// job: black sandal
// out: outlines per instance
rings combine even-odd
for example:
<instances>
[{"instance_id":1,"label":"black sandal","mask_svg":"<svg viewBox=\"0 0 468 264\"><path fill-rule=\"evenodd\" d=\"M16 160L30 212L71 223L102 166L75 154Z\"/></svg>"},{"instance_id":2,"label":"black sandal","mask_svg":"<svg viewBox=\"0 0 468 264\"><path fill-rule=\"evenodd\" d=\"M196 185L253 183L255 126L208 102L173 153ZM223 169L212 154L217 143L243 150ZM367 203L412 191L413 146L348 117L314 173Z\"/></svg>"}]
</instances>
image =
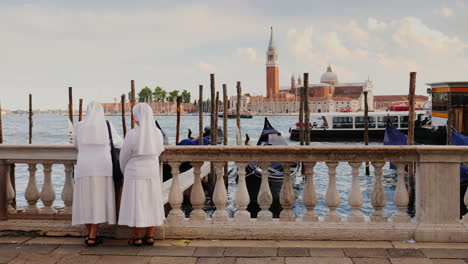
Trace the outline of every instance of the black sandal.
<instances>
[{"instance_id":1,"label":"black sandal","mask_svg":"<svg viewBox=\"0 0 468 264\"><path fill-rule=\"evenodd\" d=\"M136 242L136 241L141 240L143 239L141 238L133 238L129 240L128 239L128 244L132 246L139 247L143 245L143 242L137 243Z\"/></svg>"},{"instance_id":2,"label":"black sandal","mask_svg":"<svg viewBox=\"0 0 468 264\"><path fill-rule=\"evenodd\" d=\"M89 237L85 242L86 246L89 247L93 247L98 245L102 243L102 240L97 238L91 238ZM89 241L94 241L94 243L89 243Z\"/></svg>"},{"instance_id":3,"label":"black sandal","mask_svg":"<svg viewBox=\"0 0 468 264\"><path fill-rule=\"evenodd\" d=\"M145 245L152 246L154 245L154 238L149 236L148 237L144 237L143 240L143 242ZM153 239L153 241L148 241L149 239Z\"/></svg>"}]
</instances>

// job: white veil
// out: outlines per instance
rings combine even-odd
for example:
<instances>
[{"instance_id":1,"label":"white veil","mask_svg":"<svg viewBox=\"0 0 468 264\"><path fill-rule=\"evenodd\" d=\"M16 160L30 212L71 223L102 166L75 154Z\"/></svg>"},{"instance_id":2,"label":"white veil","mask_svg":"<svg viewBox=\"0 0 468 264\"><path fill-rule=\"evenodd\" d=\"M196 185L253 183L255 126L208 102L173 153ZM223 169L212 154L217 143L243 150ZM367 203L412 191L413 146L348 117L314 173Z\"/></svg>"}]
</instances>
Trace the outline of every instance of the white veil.
<instances>
[{"instance_id":1,"label":"white veil","mask_svg":"<svg viewBox=\"0 0 468 264\"><path fill-rule=\"evenodd\" d=\"M153 118L153 110L148 104L144 103L137 103L132 110L135 120L139 121L138 136L136 150L137 148L136 155L159 155L162 150L162 144L163 144L161 131L156 127L155 122Z\"/></svg>"},{"instance_id":2,"label":"white veil","mask_svg":"<svg viewBox=\"0 0 468 264\"><path fill-rule=\"evenodd\" d=\"M81 122L80 127L80 131L79 135L78 142L82 144L99 144L97 145L105 144L109 144L109 139L108 132L104 115L104 111L102 105L97 102L93 101L88 104L87 108L86 119Z\"/></svg>"}]
</instances>

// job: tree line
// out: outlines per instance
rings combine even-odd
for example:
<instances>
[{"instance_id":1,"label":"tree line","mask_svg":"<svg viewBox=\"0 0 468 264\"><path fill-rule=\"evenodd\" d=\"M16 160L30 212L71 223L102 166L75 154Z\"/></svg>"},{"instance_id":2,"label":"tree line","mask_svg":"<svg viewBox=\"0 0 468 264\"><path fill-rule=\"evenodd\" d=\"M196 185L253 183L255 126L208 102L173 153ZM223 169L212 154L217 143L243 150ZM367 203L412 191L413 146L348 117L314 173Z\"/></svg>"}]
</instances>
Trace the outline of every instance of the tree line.
<instances>
[{"instance_id":1,"label":"tree line","mask_svg":"<svg viewBox=\"0 0 468 264\"><path fill-rule=\"evenodd\" d=\"M153 90L147 86L146 86L140 90L137 95L137 101L140 102L175 102L178 96L181 95L183 103L190 103L191 97L190 92L184 89L181 93L179 90L166 91L162 87L158 86ZM131 101L131 92L128 93L128 97Z\"/></svg>"}]
</instances>

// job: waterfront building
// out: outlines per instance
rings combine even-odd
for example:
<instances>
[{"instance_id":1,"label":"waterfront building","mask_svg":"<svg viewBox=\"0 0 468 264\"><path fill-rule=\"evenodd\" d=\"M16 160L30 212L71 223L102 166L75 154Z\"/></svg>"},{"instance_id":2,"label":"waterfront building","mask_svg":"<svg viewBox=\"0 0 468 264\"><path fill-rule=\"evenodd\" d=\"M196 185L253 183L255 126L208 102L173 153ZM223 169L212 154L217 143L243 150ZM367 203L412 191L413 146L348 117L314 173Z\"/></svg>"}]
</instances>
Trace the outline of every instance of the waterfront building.
<instances>
[{"instance_id":1,"label":"waterfront building","mask_svg":"<svg viewBox=\"0 0 468 264\"><path fill-rule=\"evenodd\" d=\"M409 95L377 95L375 96L374 97L374 108L376 109L383 110L387 110L391 106L405 105L409 105L408 96ZM415 108L418 109L422 109L424 105L424 103L428 100L427 96L420 95L416 95L414 96L415 104Z\"/></svg>"},{"instance_id":2,"label":"waterfront building","mask_svg":"<svg viewBox=\"0 0 468 264\"><path fill-rule=\"evenodd\" d=\"M149 102L149 104L153 110L153 114L175 114L177 111L177 106L176 102ZM103 103L102 105L106 114L119 114L121 111L121 103L114 102L116 103ZM181 113L191 113L197 111L197 107L192 103L181 103ZM131 110L131 103L125 103L125 112L130 114Z\"/></svg>"}]
</instances>

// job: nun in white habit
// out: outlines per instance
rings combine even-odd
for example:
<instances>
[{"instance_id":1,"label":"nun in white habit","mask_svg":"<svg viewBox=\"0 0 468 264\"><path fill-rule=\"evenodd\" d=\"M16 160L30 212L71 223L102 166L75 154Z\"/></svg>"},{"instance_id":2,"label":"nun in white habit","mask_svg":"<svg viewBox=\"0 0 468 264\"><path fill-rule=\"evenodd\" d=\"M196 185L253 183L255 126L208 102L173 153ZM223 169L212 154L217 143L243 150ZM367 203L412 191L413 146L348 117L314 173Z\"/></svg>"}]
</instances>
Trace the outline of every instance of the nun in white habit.
<instances>
[{"instance_id":1,"label":"nun in white habit","mask_svg":"<svg viewBox=\"0 0 468 264\"><path fill-rule=\"evenodd\" d=\"M86 238L85 241L86 245L91 246L98 244L100 241L96 239L99 223L103 223L116 224L116 215L114 191L112 172L112 164L110 150L110 140L103 109L100 103L93 101L88 104L86 118L82 121L77 123L75 127L75 136L74 143L78 151L77 163L74 172L75 183L74 190L72 220L72 225L78 225L85 224L86 228L85 234ZM111 123L110 125L114 146L119 148L123 141Z\"/></svg>"},{"instance_id":2,"label":"nun in white habit","mask_svg":"<svg viewBox=\"0 0 468 264\"><path fill-rule=\"evenodd\" d=\"M124 175L124 182L122 194L120 211L118 224L134 227L134 236L129 242L130 245L139 246L143 244L150 245L154 243L153 237L156 226L162 225L165 218L162 196L161 177L159 167L159 156L164 150L162 133L156 126L153 117L153 112L150 106L144 103L138 103L133 109L134 120L137 126L129 132L126 136L120 152L120 165ZM145 236L142 238L142 228L145 228Z\"/></svg>"}]
</instances>

